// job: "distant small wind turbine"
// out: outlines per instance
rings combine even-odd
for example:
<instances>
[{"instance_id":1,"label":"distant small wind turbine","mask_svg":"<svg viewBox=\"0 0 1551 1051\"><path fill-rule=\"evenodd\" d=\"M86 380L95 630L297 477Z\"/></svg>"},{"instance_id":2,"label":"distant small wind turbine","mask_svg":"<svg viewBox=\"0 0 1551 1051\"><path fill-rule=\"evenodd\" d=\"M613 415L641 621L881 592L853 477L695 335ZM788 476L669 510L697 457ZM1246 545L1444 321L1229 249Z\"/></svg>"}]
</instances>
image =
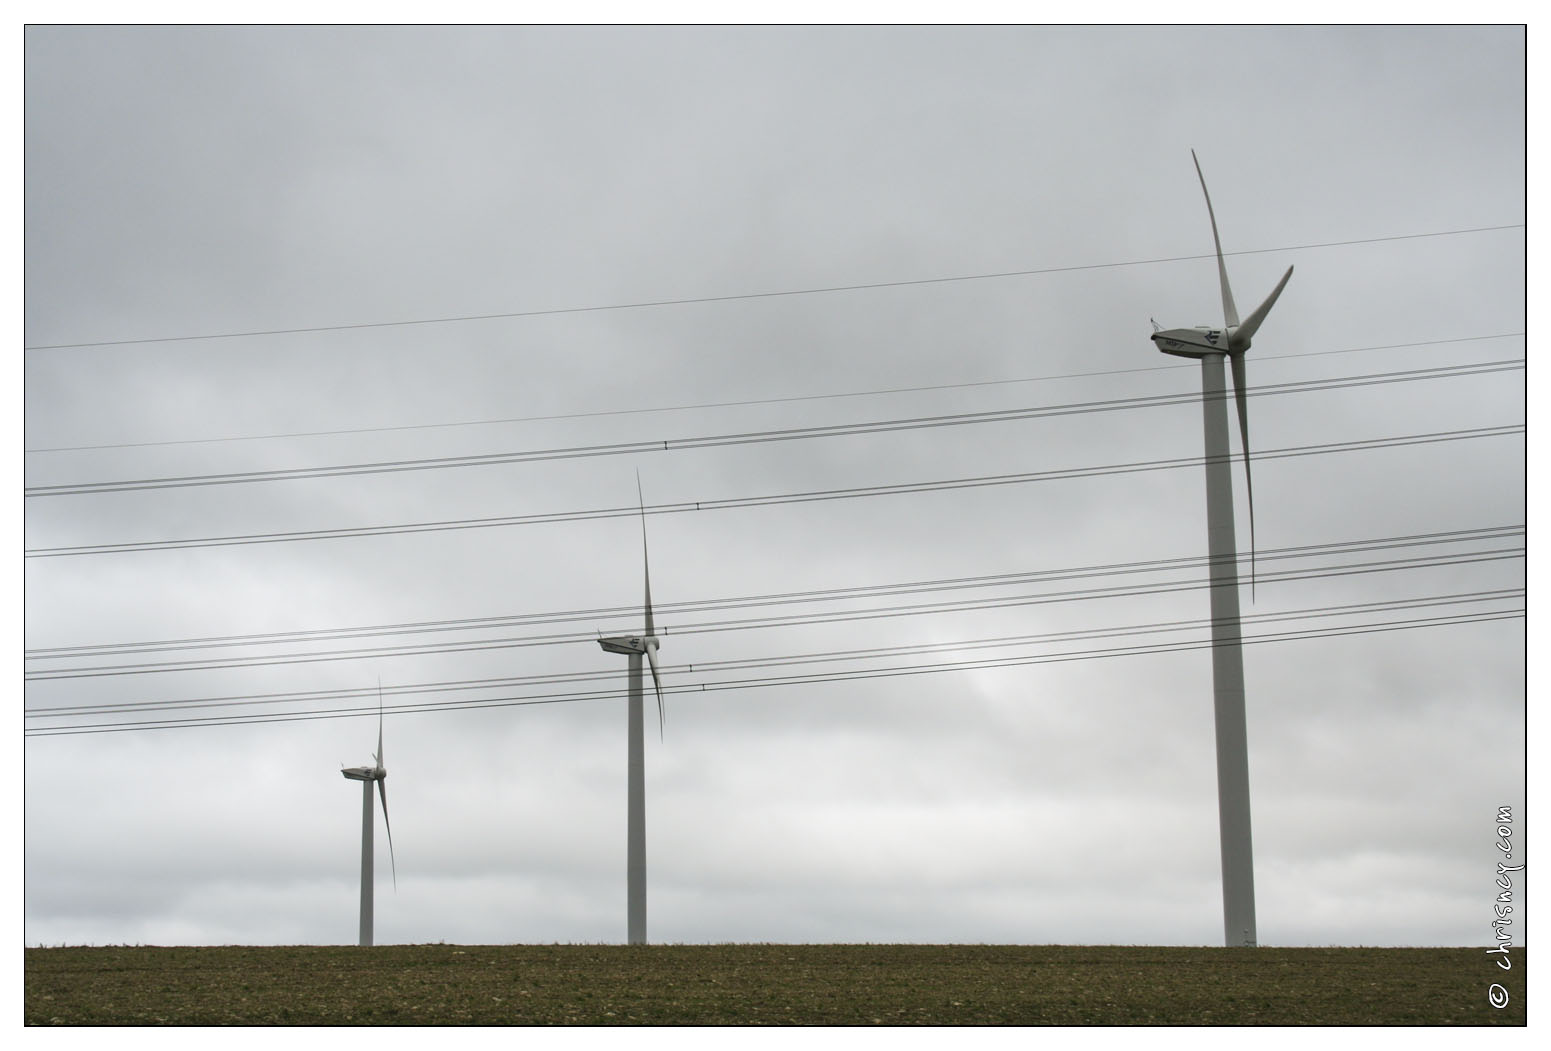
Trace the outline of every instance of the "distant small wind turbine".
<instances>
[{"instance_id":1,"label":"distant small wind turbine","mask_svg":"<svg viewBox=\"0 0 1551 1051\"><path fill-rule=\"evenodd\" d=\"M604 651L627 655L628 661L627 861L627 944L646 944L646 876L643 715L643 693L642 655L646 656L652 675L658 705L660 738L665 721L662 690L657 660L659 641L655 631L651 598L644 504L638 475L638 497L641 509L645 590L644 610L645 630L643 636L622 636L602 638L597 641Z\"/></svg>"},{"instance_id":2,"label":"distant small wind turbine","mask_svg":"<svg viewBox=\"0 0 1551 1051\"><path fill-rule=\"evenodd\" d=\"M1198 160L1192 152L1212 226L1226 326L1162 330L1155 324L1151 338L1165 354L1201 359L1202 373L1214 694L1225 937L1227 946L1257 944L1256 929L1242 647L1228 424L1223 368L1224 356L1230 360L1244 460L1250 524L1252 589L1254 580L1254 514L1246 399L1245 355L1255 334L1294 272L1290 266L1265 301L1241 322L1234 303L1210 199Z\"/></svg>"},{"instance_id":3,"label":"distant small wind turbine","mask_svg":"<svg viewBox=\"0 0 1551 1051\"><path fill-rule=\"evenodd\" d=\"M368 947L373 945L373 893L374 889L373 798L372 786L375 782L381 797L385 824L388 834L394 885L396 889L396 860L393 854L392 839L385 790L386 771L383 760L381 687L379 682L379 742L373 766L341 769L345 778L363 782L363 793L359 945Z\"/></svg>"}]
</instances>

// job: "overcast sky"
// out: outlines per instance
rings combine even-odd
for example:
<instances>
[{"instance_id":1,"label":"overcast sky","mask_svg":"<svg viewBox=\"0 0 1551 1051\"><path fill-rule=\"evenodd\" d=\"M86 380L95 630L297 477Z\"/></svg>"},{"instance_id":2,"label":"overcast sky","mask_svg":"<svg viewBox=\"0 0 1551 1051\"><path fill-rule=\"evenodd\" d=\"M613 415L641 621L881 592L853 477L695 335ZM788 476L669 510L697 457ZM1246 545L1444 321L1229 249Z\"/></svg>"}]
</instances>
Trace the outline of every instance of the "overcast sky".
<instances>
[{"instance_id":1,"label":"overcast sky","mask_svg":"<svg viewBox=\"0 0 1551 1051\"><path fill-rule=\"evenodd\" d=\"M1258 580L1243 596L1258 931L1264 945L1489 944L1498 807L1525 806L1525 48L1521 29L31 29L25 35L26 944L353 943L357 920L361 789L338 771L371 762L380 681L397 888L378 823L377 942L612 942L625 940L625 663L588 636L640 630L642 520L629 512L643 488L669 718L646 738L650 938L654 941L1139 943L1220 944L1222 932L1207 597L1199 367L1156 352L1150 328L1222 323L1210 228L1190 149L1207 177L1241 313L1297 267L1248 358ZM258 474L365 464L395 469L274 479ZM856 431L854 424L942 417L954 425ZM217 475L221 484L78 488ZM1242 466L1235 462L1241 547L1250 544Z\"/></svg>"}]
</instances>

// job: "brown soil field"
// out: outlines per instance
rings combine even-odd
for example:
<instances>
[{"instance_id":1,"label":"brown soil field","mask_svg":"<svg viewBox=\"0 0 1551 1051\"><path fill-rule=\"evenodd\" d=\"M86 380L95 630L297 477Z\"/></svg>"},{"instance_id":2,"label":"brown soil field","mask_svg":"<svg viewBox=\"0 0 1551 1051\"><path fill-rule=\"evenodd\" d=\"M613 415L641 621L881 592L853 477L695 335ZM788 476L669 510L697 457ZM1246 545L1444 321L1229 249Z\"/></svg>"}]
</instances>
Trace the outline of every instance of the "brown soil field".
<instances>
[{"instance_id":1,"label":"brown soil field","mask_svg":"<svg viewBox=\"0 0 1551 1051\"><path fill-rule=\"evenodd\" d=\"M1525 950L1514 948L1505 972L1483 948L1226 948L949 945L597 945L497 946L436 944L374 947L73 947L25 949L24 1021L30 1025L1525 1025ZM1508 999L1503 1008L1488 1003L1495 984Z\"/></svg>"}]
</instances>

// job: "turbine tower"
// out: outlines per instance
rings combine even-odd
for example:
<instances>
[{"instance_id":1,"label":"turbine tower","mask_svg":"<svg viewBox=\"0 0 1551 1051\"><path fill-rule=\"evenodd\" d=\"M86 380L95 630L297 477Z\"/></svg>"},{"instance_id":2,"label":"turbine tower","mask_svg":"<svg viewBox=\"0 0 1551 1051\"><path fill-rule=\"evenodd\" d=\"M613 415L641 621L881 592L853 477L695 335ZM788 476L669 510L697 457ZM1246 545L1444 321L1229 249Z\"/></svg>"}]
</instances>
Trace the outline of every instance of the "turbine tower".
<instances>
[{"instance_id":1,"label":"turbine tower","mask_svg":"<svg viewBox=\"0 0 1551 1051\"><path fill-rule=\"evenodd\" d=\"M645 826L642 656L646 655L651 671L658 705L660 737L664 721L663 699L656 655L660 643L655 632L651 597L644 506L638 474L638 496L641 506L645 592L644 609L645 631L643 636L617 636L597 640L604 651L628 656L627 859L627 943L646 944L646 863Z\"/></svg>"},{"instance_id":2,"label":"turbine tower","mask_svg":"<svg viewBox=\"0 0 1551 1051\"><path fill-rule=\"evenodd\" d=\"M374 840L373 787L374 781L381 796L385 826L388 834L394 883L396 889L396 860L394 859L385 790L386 770L383 761L381 688L379 683L379 742L373 766L341 769L345 778L363 782L363 792L359 944L365 948L373 945Z\"/></svg>"},{"instance_id":3,"label":"turbine tower","mask_svg":"<svg viewBox=\"0 0 1551 1051\"><path fill-rule=\"evenodd\" d=\"M1254 515L1246 400L1245 354L1253 337L1290 278L1290 266L1265 301L1241 323L1233 300L1211 203L1199 162L1191 150L1211 221L1225 320L1224 328L1155 329L1151 338L1163 353L1201 360L1202 375L1214 702L1225 942L1229 946L1252 946L1257 944L1239 591L1224 368L1224 357L1230 361L1244 459L1250 528L1252 590L1254 579Z\"/></svg>"}]
</instances>

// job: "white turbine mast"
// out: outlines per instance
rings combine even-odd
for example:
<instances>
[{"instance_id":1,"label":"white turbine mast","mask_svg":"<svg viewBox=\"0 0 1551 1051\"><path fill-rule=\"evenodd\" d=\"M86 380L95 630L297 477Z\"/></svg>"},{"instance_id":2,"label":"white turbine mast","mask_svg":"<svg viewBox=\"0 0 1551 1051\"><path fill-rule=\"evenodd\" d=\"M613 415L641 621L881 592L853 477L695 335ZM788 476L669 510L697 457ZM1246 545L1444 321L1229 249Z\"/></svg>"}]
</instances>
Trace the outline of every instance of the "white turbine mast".
<instances>
[{"instance_id":1,"label":"white turbine mast","mask_svg":"<svg viewBox=\"0 0 1551 1051\"><path fill-rule=\"evenodd\" d=\"M1290 266L1263 303L1241 322L1234 303L1210 199L1198 160L1191 152L1206 201L1213 234L1224 313L1224 328L1202 327L1162 330L1155 324L1151 340L1166 354L1200 359L1202 372L1214 699L1225 941L1230 947L1257 943L1237 554L1223 360L1230 362L1243 453L1250 524L1252 597L1255 574L1254 508L1249 449L1245 355L1255 334L1294 272Z\"/></svg>"},{"instance_id":2,"label":"white turbine mast","mask_svg":"<svg viewBox=\"0 0 1551 1051\"><path fill-rule=\"evenodd\" d=\"M665 715L657 657L659 642L655 629L651 596L644 504L638 472L638 497L641 513L644 578L644 634L640 636L620 636L599 638L599 645L605 651L628 656L627 779L627 944L646 944L646 874L643 703L644 687L641 656L647 657L654 686L659 714L659 732L662 739Z\"/></svg>"},{"instance_id":3,"label":"white turbine mast","mask_svg":"<svg viewBox=\"0 0 1551 1051\"><path fill-rule=\"evenodd\" d=\"M379 680L379 739L373 766L341 769L345 778L363 782L363 791L359 944L365 948L373 945L374 840L373 787L374 781L381 797L385 827L388 834L393 880L396 890L396 860L394 856L385 787L387 772L384 764L382 723L383 719L381 685Z\"/></svg>"}]
</instances>

